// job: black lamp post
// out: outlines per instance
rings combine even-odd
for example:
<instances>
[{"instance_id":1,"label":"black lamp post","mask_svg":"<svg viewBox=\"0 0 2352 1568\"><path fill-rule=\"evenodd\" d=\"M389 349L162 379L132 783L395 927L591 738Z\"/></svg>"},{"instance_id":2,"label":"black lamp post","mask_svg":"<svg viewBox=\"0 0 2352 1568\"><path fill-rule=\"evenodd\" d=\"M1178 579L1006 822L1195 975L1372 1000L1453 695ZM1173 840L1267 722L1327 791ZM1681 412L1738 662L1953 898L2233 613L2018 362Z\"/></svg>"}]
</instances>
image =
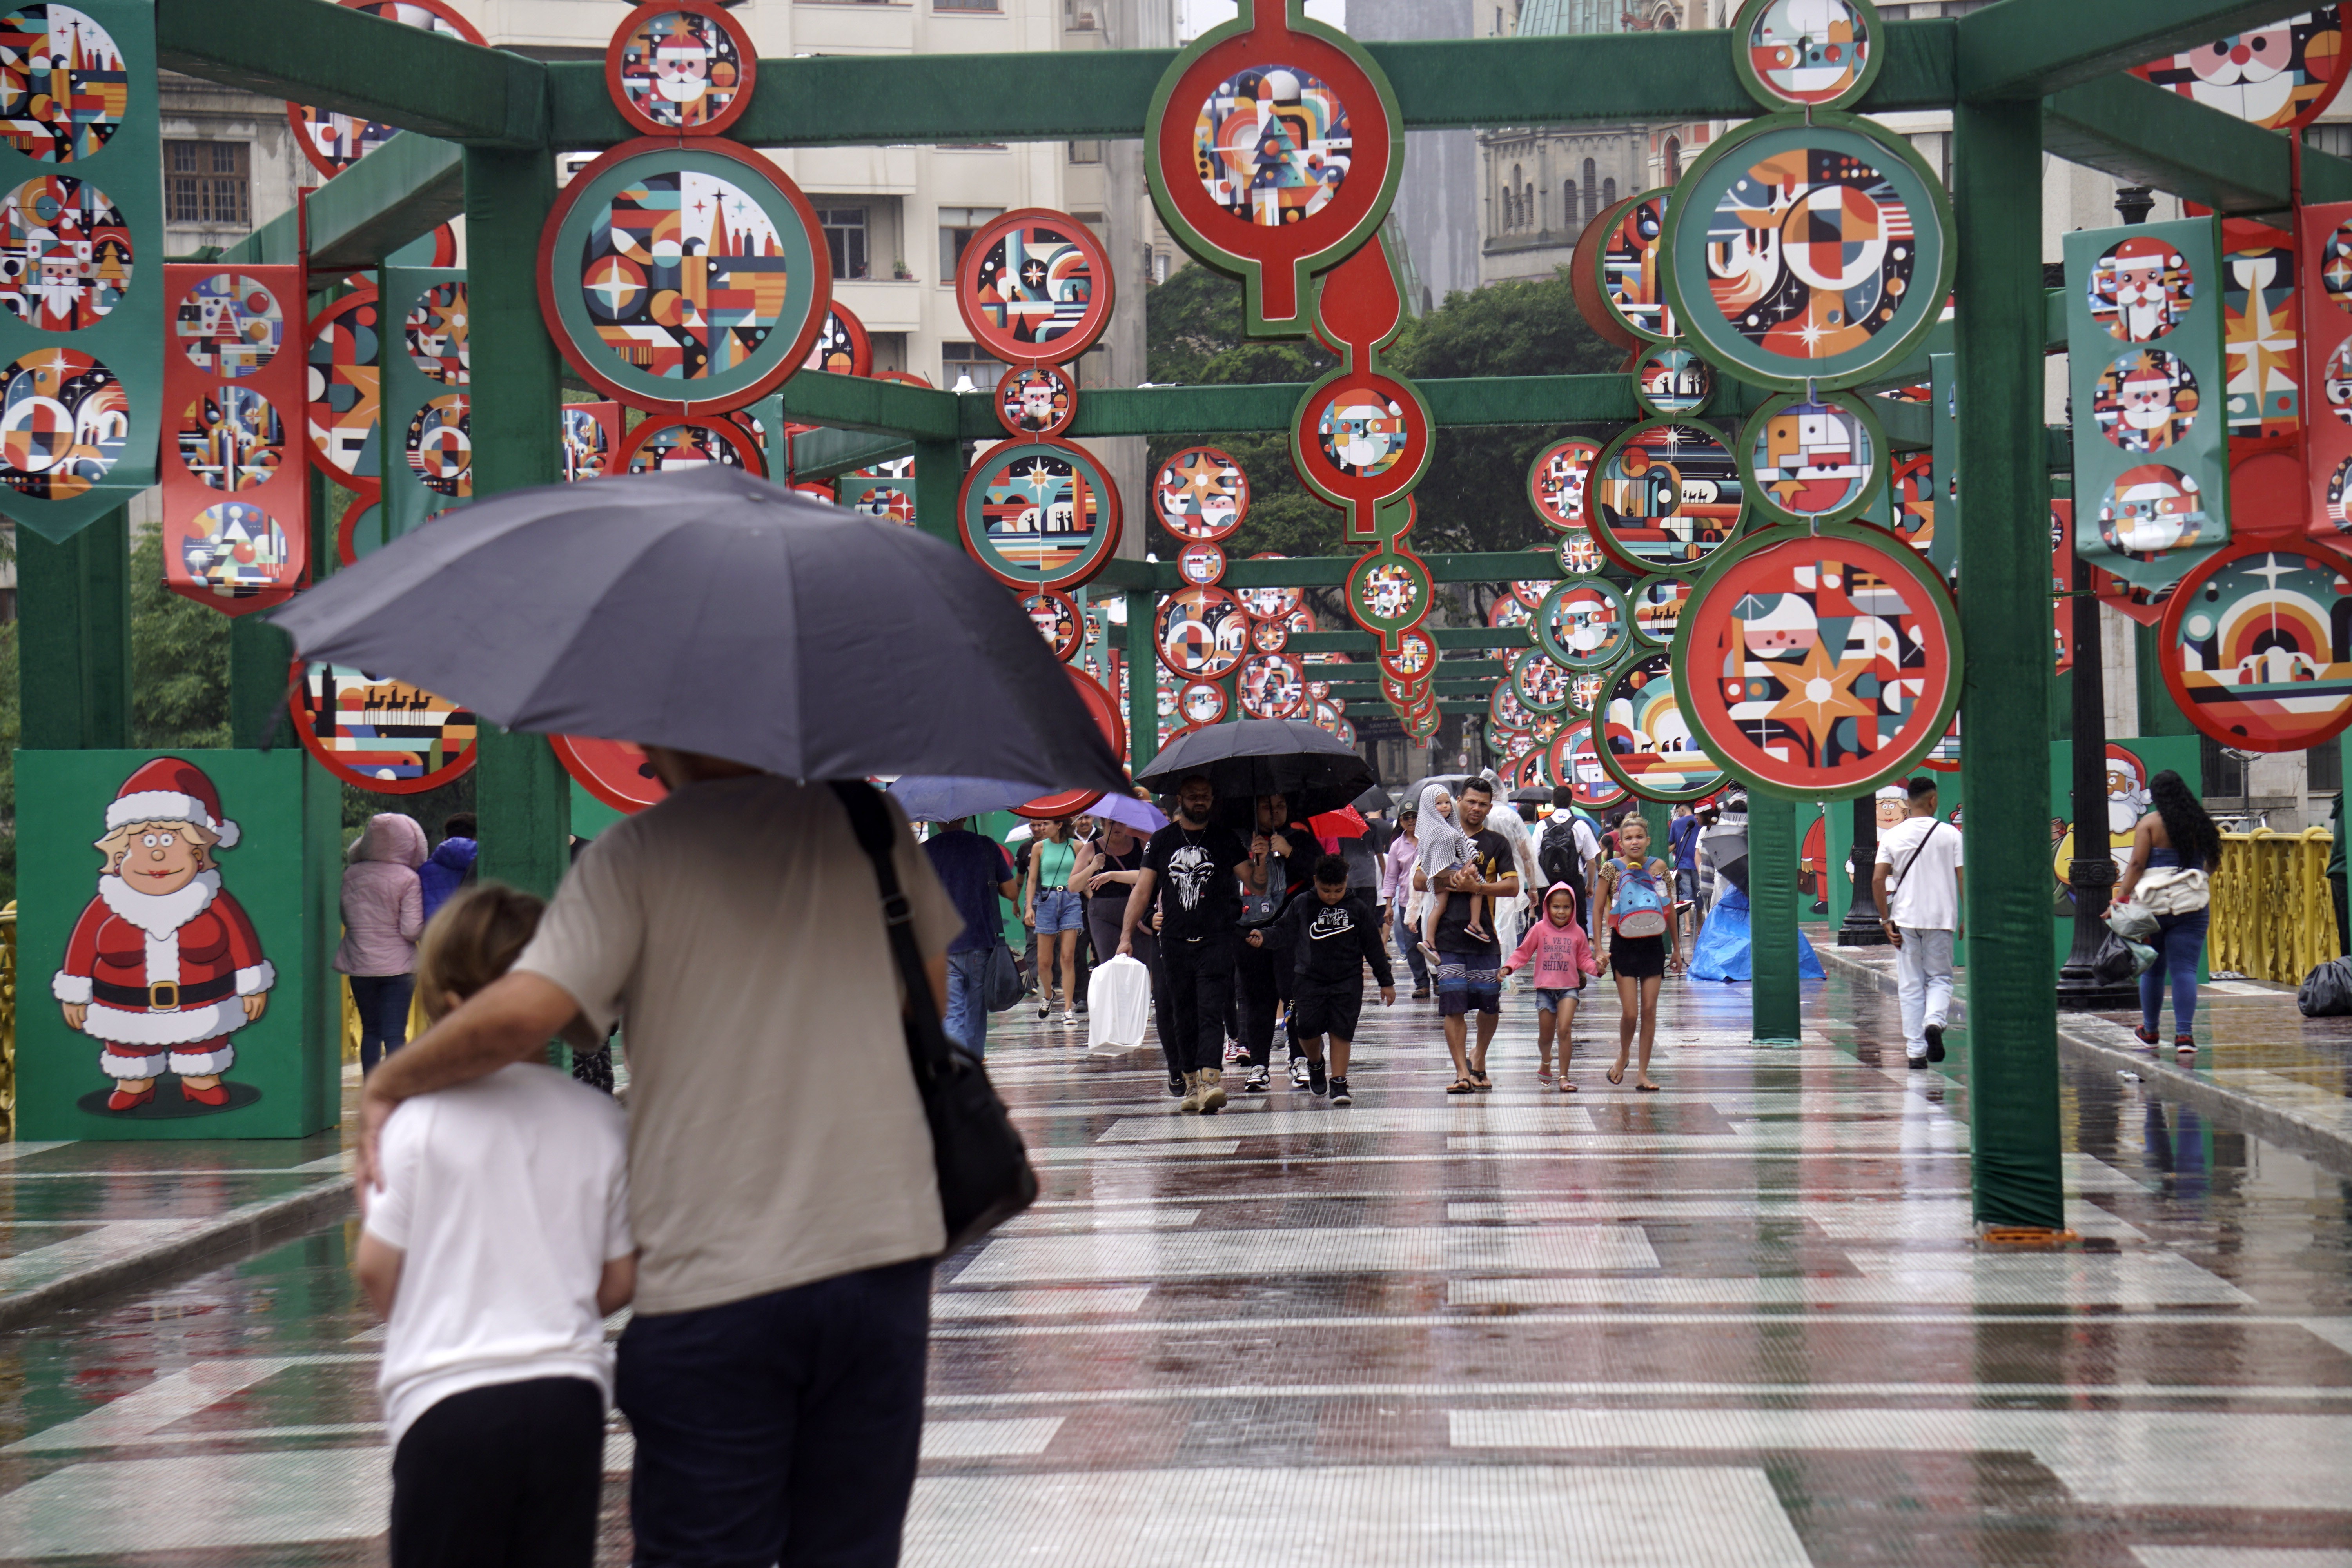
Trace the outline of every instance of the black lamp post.
<instances>
[{"instance_id":1,"label":"black lamp post","mask_svg":"<svg viewBox=\"0 0 2352 1568\"><path fill-rule=\"evenodd\" d=\"M1853 800L1852 897L1849 910L1837 934L1837 944L1843 947L1885 945L1886 940L1874 899L1873 880L1876 849L1876 803L1874 792Z\"/></svg>"}]
</instances>

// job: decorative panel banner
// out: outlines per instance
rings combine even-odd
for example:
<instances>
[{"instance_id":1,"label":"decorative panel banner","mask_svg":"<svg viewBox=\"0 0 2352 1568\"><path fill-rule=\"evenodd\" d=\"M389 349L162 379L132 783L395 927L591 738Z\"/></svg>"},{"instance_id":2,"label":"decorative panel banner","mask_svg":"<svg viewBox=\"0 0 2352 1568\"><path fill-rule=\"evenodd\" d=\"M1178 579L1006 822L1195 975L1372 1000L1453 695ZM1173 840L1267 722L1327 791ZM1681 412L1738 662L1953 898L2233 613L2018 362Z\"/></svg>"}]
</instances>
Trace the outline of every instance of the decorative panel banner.
<instances>
[{"instance_id":1,"label":"decorative panel banner","mask_svg":"<svg viewBox=\"0 0 2352 1568\"><path fill-rule=\"evenodd\" d=\"M2215 220L2193 220L2067 234L2064 237L2078 552L2117 577L2149 589L2166 588L2229 542L2229 432L2225 391L2223 282Z\"/></svg>"},{"instance_id":2,"label":"decorative panel banner","mask_svg":"<svg viewBox=\"0 0 2352 1568\"><path fill-rule=\"evenodd\" d=\"M608 476L619 471L615 458L622 439L622 405L614 402L565 403L561 411L563 478L567 482L577 482Z\"/></svg>"},{"instance_id":3,"label":"decorative panel banner","mask_svg":"<svg viewBox=\"0 0 2352 1568\"><path fill-rule=\"evenodd\" d=\"M372 285L341 295L310 321L306 338L307 369L306 404L309 460L336 483L373 495L381 479L383 342L379 289Z\"/></svg>"},{"instance_id":4,"label":"decorative panel banner","mask_svg":"<svg viewBox=\"0 0 2352 1568\"><path fill-rule=\"evenodd\" d=\"M308 581L310 471L302 458L308 366L299 342L306 271L300 265L238 268L183 264L160 268L173 318L163 383L174 426L171 451L163 463L164 581L175 593L236 616L282 603Z\"/></svg>"},{"instance_id":5,"label":"decorative panel banner","mask_svg":"<svg viewBox=\"0 0 2352 1568\"><path fill-rule=\"evenodd\" d=\"M2165 607L2158 635L2158 659L2171 697L2198 730L2228 746L2261 753L2299 751L2330 741L2352 723L2352 557L2315 542L2277 548L2256 543L2236 546L2204 563L2186 577Z\"/></svg>"},{"instance_id":6,"label":"decorative panel banner","mask_svg":"<svg viewBox=\"0 0 2352 1568\"><path fill-rule=\"evenodd\" d=\"M2231 35L2134 68L2133 73L2198 103L2269 130L2298 130L2316 120L2333 101L2344 84L2347 63L2339 5L2330 3L2246 32Z\"/></svg>"},{"instance_id":7,"label":"decorative panel banner","mask_svg":"<svg viewBox=\"0 0 2352 1568\"><path fill-rule=\"evenodd\" d=\"M421 793L446 784L473 767L479 728L472 712L415 685L343 667L297 662L293 666L290 713L299 742L323 767L345 782L372 792L402 795Z\"/></svg>"},{"instance_id":8,"label":"decorative panel banner","mask_svg":"<svg viewBox=\"0 0 2352 1568\"><path fill-rule=\"evenodd\" d=\"M469 382L469 324L466 274L462 269L388 268L382 269L381 379L383 416L381 494L384 538L397 538L472 495Z\"/></svg>"},{"instance_id":9,"label":"decorative panel banner","mask_svg":"<svg viewBox=\"0 0 2352 1568\"><path fill-rule=\"evenodd\" d=\"M60 542L157 481L167 313L152 0L79 0L79 5L18 4L0 16L0 513L41 537Z\"/></svg>"},{"instance_id":10,"label":"decorative panel banner","mask_svg":"<svg viewBox=\"0 0 2352 1568\"><path fill-rule=\"evenodd\" d=\"M2340 545L2352 545L2352 202L2304 208L2300 216L2302 384L2306 412L2305 479L2310 501L2305 510L2305 529L2312 536Z\"/></svg>"}]
</instances>

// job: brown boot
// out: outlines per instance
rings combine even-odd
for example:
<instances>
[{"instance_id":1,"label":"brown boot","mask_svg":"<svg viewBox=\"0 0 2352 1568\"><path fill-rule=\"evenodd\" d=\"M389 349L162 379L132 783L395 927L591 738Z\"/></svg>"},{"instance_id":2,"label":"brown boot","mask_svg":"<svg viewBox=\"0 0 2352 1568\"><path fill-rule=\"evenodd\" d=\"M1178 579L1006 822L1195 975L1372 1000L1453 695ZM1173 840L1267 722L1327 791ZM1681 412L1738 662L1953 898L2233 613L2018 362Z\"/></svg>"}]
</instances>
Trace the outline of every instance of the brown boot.
<instances>
[{"instance_id":1,"label":"brown boot","mask_svg":"<svg viewBox=\"0 0 2352 1568\"><path fill-rule=\"evenodd\" d=\"M1222 1085L1223 1068L1212 1068L1202 1071L1202 1096L1199 1110L1202 1114L1216 1114L1227 1102L1227 1095Z\"/></svg>"},{"instance_id":2,"label":"brown boot","mask_svg":"<svg viewBox=\"0 0 2352 1568\"><path fill-rule=\"evenodd\" d=\"M1174 1109L1178 1114L1199 1114L1202 1109L1202 1100L1204 1089L1203 1080L1206 1075L1199 1071L1188 1071L1183 1076L1187 1090Z\"/></svg>"}]
</instances>

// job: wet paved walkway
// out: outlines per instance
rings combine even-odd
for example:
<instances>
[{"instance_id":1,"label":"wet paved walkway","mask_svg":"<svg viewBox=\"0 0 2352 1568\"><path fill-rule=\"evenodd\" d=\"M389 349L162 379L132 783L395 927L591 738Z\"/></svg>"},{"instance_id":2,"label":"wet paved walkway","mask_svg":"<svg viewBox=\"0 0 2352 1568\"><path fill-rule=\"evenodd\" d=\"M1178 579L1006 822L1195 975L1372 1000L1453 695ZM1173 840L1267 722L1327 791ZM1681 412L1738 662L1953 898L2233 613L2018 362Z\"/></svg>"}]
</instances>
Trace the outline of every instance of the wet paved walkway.
<instances>
[{"instance_id":1,"label":"wet paved walkway","mask_svg":"<svg viewBox=\"0 0 2352 1568\"><path fill-rule=\"evenodd\" d=\"M1809 991L1804 1046L1760 1051L1746 1041L1744 990L1670 986L1654 1097L1602 1082L1613 1017L1585 1022L1572 1097L1537 1088L1528 997L1511 993L1490 1095L1455 1100L1426 1005L1370 1011L1350 1109L1282 1089L1205 1121L1171 1117L1151 1058L1093 1056L1031 1019L1000 1030L991 1064L1036 1142L1047 1193L1037 1210L940 1270L930 1426L908 1551L910 1564L1480 1568L1524 1564L2090 1564L2130 1568L2346 1568L2352 1563L2352 1289L2345 1183L2314 1163L2085 1065L2069 1065L2064 1104L2070 1215L2084 1243L2056 1256L1985 1254L1969 1241L1965 1079L1902 1069L1890 996L1836 978ZM379 1561L387 1460L374 1423L373 1331L347 1274L350 1231L341 1226L174 1288L0 1338L0 1554L121 1563L284 1565ZM18 1199L79 1147L22 1152L0 1175ZM625 1560L625 1482L608 1484L606 1561Z\"/></svg>"}]
</instances>

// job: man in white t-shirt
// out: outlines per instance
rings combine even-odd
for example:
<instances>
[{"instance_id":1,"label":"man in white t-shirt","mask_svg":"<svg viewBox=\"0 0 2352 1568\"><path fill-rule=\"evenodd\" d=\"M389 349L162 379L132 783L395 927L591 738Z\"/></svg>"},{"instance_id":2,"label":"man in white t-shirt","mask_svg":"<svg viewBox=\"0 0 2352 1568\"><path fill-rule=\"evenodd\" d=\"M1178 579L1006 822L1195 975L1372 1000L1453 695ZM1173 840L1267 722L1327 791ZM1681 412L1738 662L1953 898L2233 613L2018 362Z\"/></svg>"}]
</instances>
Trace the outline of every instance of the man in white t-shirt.
<instances>
[{"instance_id":1,"label":"man in white t-shirt","mask_svg":"<svg viewBox=\"0 0 2352 1568\"><path fill-rule=\"evenodd\" d=\"M1943 1036L1950 1010L1956 940L1963 928L1962 832L1938 817L1937 784L1933 773L1921 773L1907 785L1908 816L1878 837L1873 885L1884 931L1897 952L1900 1008L1908 1066L1916 1070L1946 1058Z\"/></svg>"}]
</instances>

